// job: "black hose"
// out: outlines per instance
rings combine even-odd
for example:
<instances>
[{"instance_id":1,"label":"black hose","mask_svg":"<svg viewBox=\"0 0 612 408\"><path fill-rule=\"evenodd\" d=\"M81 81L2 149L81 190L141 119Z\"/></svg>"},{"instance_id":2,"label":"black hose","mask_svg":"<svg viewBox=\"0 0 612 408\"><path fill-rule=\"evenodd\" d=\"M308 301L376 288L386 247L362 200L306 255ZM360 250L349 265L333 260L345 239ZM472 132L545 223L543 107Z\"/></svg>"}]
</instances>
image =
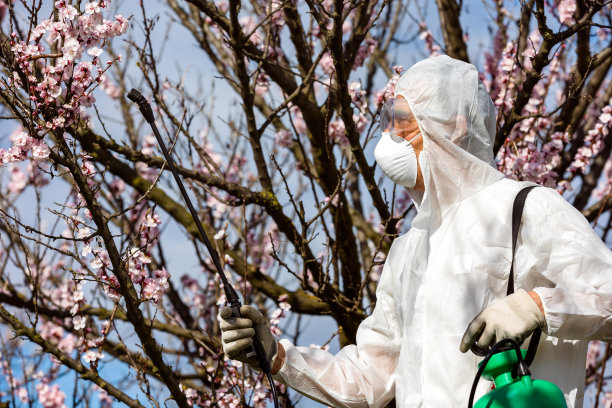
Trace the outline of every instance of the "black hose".
<instances>
[{"instance_id":1,"label":"black hose","mask_svg":"<svg viewBox=\"0 0 612 408\"><path fill-rule=\"evenodd\" d=\"M131 89L126 97L138 105L146 121L150 124L159 145L184 199L201 236L210 254L219 275L223 283L226 296L234 317L242 317L240 313L241 302L235 290L228 280L223 270L217 253L211 244L207 237L197 214L175 167L172 159L167 149L155 124L153 112L150 105L144 96L135 89ZM271 373L271 368L266 356L261 340L256 333L253 337L253 347L246 350L247 357L255 354L259 364L259 367L267 377L272 391L275 407L279 408L278 400L275 385Z\"/></svg>"},{"instance_id":2,"label":"black hose","mask_svg":"<svg viewBox=\"0 0 612 408\"><path fill-rule=\"evenodd\" d=\"M517 375L519 376L530 375L529 370L524 360L523 359L519 345L514 339L503 339L492 347L487 353L484 359L481 363L478 370L473 383L468 404L468 408L473 408L473 403L477 386L481 376L490 358L509 342L516 351L518 361L517 366Z\"/></svg>"}]
</instances>

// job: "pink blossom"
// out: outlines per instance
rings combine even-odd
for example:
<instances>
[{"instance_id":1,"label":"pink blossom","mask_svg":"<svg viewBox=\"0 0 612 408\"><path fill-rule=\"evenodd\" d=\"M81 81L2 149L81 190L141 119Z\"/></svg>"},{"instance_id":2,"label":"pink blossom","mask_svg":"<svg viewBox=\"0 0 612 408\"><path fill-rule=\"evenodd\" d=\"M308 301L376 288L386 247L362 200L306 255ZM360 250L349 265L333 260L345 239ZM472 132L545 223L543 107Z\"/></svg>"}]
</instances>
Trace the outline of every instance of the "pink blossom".
<instances>
[{"instance_id":1,"label":"pink blossom","mask_svg":"<svg viewBox=\"0 0 612 408\"><path fill-rule=\"evenodd\" d=\"M104 354L100 352L93 350L88 350L82 357L84 361L89 363L96 362L104 358Z\"/></svg>"},{"instance_id":2,"label":"pink blossom","mask_svg":"<svg viewBox=\"0 0 612 408\"><path fill-rule=\"evenodd\" d=\"M122 179L116 178L118 179L114 179L110 184L110 191L109 191L112 195L116 197L120 195L124 191L125 187L125 183Z\"/></svg>"},{"instance_id":3,"label":"pink blossom","mask_svg":"<svg viewBox=\"0 0 612 408\"><path fill-rule=\"evenodd\" d=\"M358 133L362 133L366 128L367 125L370 121L368 117L364 114L362 113L357 114L359 115L353 115L353 122L354 120L356 126L356 130Z\"/></svg>"},{"instance_id":4,"label":"pink blossom","mask_svg":"<svg viewBox=\"0 0 612 408\"><path fill-rule=\"evenodd\" d=\"M280 129L274 136L274 142L277 146L282 147L291 147L293 144L293 137L290 132L285 129Z\"/></svg>"},{"instance_id":5,"label":"pink blossom","mask_svg":"<svg viewBox=\"0 0 612 408\"><path fill-rule=\"evenodd\" d=\"M170 273L169 273L164 266L160 269L155 271L154 274L157 279L163 284L167 283L169 278L171 277Z\"/></svg>"},{"instance_id":6,"label":"pink blossom","mask_svg":"<svg viewBox=\"0 0 612 408\"><path fill-rule=\"evenodd\" d=\"M321 58L319 61L319 66L323 72L327 75L332 75L335 70L335 66L331 54L327 51Z\"/></svg>"},{"instance_id":7,"label":"pink blossom","mask_svg":"<svg viewBox=\"0 0 612 408\"><path fill-rule=\"evenodd\" d=\"M296 105L292 105L290 109L290 110L293 115L293 124L297 132L301 135L306 134L307 130L307 127L305 122L301 111Z\"/></svg>"},{"instance_id":8,"label":"pink blossom","mask_svg":"<svg viewBox=\"0 0 612 408\"><path fill-rule=\"evenodd\" d=\"M238 23L242 26L244 35L250 35L249 40L256 44L260 44L263 39L263 35L260 29L255 30L257 23L253 17L248 15L240 18Z\"/></svg>"},{"instance_id":9,"label":"pink blossom","mask_svg":"<svg viewBox=\"0 0 612 408\"><path fill-rule=\"evenodd\" d=\"M365 44L358 49L352 69L355 70L359 67L362 66L365 61L375 50L377 45L377 41L373 39L369 38L365 40Z\"/></svg>"},{"instance_id":10,"label":"pink blossom","mask_svg":"<svg viewBox=\"0 0 612 408\"><path fill-rule=\"evenodd\" d=\"M215 4L220 13L225 14L227 10L228 6L228 1L226 0L217 0Z\"/></svg>"},{"instance_id":11,"label":"pink blossom","mask_svg":"<svg viewBox=\"0 0 612 408\"><path fill-rule=\"evenodd\" d=\"M277 300L279 301L279 308L286 311L291 309L291 305L287 302L288 298L288 295L286 294L282 294L284 295L279 296Z\"/></svg>"},{"instance_id":12,"label":"pink blossom","mask_svg":"<svg viewBox=\"0 0 612 408\"><path fill-rule=\"evenodd\" d=\"M23 150L28 150L35 139L31 138L21 127L18 127L15 132L12 133L9 137L12 142L13 142L13 146L18 147Z\"/></svg>"},{"instance_id":13,"label":"pink blossom","mask_svg":"<svg viewBox=\"0 0 612 408\"><path fill-rule=\"evenodd\" d=\"M66 336L61 339L57 346L59 349L65 353L70 354L76 348L77 342L77 337L71 334L67 334Z\"/></svg>"},{"instance_id":14,"label":"pink blossom","mask_svg":"<svg viewBox=\"0 0 612 408\"><path fill-rule=\"evenodd\" d=\"M94 386L94 390L97 390L99 394L98 396L100 401L100 408L112 408L113 400L113 399L104 389L97 387L99 386Z\"/></svg>"},{"instance_id":15,"label":"pink blossom","mask_svg":"<svg viewBox=\"0 0 612 408\"><path fill-rule=\"evenodd\" d=\"M5 15L6 15L6 11L8 7L8 5L3 1L5 0L0 0L0 24L3 20Z\"/></svg>"},{"instance_id":16,"label":"pink blossom","mask_svg":"<svg viewBox=\"0 0 612 408\"><path fill-rule=\"evenodd\" d=\"M74 37L70 37L65 40L63 47L61 49L64 57L68 59L74 60L81 56L83 50L78 40Z\"/></svg>"},{"instance_id":17,"label":"pink blossom","mask_svg":"<svg viewBox=\"0 0 612 408\"><path fill-rule=\"evenodd\" d=\"M21 402L26 403L27 403L29 399L27 390L25 387L21 387L17 390L17 394Z\"/></svg>"},{"instance_id":18,"label":"pink blossom","mask_svg":"<svg viewBox=\"0 0 612 408\"><path fill-rule=\"evenodd\" d=\"M579 171L586 174L587 169L591 162L593 157L597 156L603 149L605 144L604 141L609 133L609 128L608 124L611 120L612 108L612 98L605 107L602 108L602 113L599 115L598 120L593 129L590 129L584 139L584 145L579 148L568 170L572 173Z\"/></svg>"},{"instance_id":19,"label":"pink blossom","mask_svg":"<svg viewBox=\"0 0 612 408\"><path fill-rule=\"evenodd\" d=\"M441 49L439 45L435 44L435 41L433 35L430 30L429 31L425 22L422 22L419 24L420 32L419 38L425 41L426 48L431 56L437 56L441 54Z\"/></svg>"},{"instance_id":20,"label":"pink blossom","mask_svg":"<svg viewBox=\"0 0 612 408\"><path fill-rule=\"evenodd\" d=\"M44 141L40 140L35 142L32 147L32 154L33 158L37 160L41 160L45 159L49 156L50 152L49 148Z\"/></svg>"},{"instance_id":21,"label":"pink blossom","mask_svg":"<svg viewBox=\"0 0 612 408\"><path fill-rule=\"evenodd\" d=\"M184 274L181 278L180 280L184 287L194 292L198 290L198 285L197 280L186 274Z\"/></svg>"},{"instance_id":22,"label":"pink blossom","mask_svg":"<svg viewBox=\"0 0 612 408\"><path fill-rule=\"evenodd\" d=\"M27 183L27 176L16 166L11 167L11 179L8 185L9 193L16 194L22 191L26 187Z\"/></svg>"},{"instance_id":23,"label":"pink blossom","mask_svg":"<svg viewBox=\"0 0 612 408\"><path fill-rule=\"evenodd\" d=\"M603 175L597 186L592 193L593 197L599 200L603 199L605 195L612 193L612 156L606 160L603 170Z\"/></svg>"},{"instance_id":24,"label":"pink blossom","mask_svg":"<svg viewBox=\"0 0 612 408\"><path fill-rule=\"evenodd\" d=\"M143 298L148 300L151 299L157 304L163 297L168 287L168 283L164 284L158 280L153 278L146 278L143 282L143 287L142 294Z\"/></svg>"},{"instance_id":25,"label":"pink blossom","mask_svg":"<svg viewBox=\"0 0 612 408\"><path fill-rule=\"evenodd\" d=\"M283 1L279 0L270 0L266 9L266 13L270 16L270 21L274 28L278 30L284 26L285 22L284 17L284 13L282 10Z\"/></svg>"},{"instance_id":26,"label":"pink blossom","mask_svg":"<svg viewBox=\"0 0 612 408\"><path fill-rule=\"evenodd\" d=\"M223 228L217 232L214 236L213 238L216 240L220 240L225 238L226 236L226 230Z\"/></svg>"},{"instance_id":27,"label":"pink blossom","mask_svg":"<svg viewBox=\"0 0 612 408\"><path fill-rule=\"evenodd\" d=\"M80 330L84 328L85 328L87 322L87 318L79 315L80 316L76 316L72 319L74 330Z\"/></svg>"},{"instance_id":28,"label":"pink blossom","mask_svg":"<svg viewBox=\"0 0 612 408\"><path fill-rule=\"evenodd\" d=\"M147 214L146 219L144 225L149 228L153 228L158 226L161 222L159 215L155 214L149 214L151 213Z\"/></svg>"},{"instance_id":29,"label":"pink blossom","mask_svg":"<svg viewBox=\"0 0 612 408\"><path fill-rule=\"evenodd\" d=\"M586 363L586 367L587 369L595 367L597 360L600 356L601 345L601 341L591 341L590 343L589 341Z\"/></svg>"},{"instance_id":30,"label":"pink blossom","mask_svg":"<svg viewBox=\"0 0 612 408\"><path fill-rule=\"evenodd\" d=\"M349 145L349 141L345 134L345 126L343 120L339 118L329 123L328 130L328 134L331 140L342 147L345 147Z\"/></svg>"},{"instance_id":31,"label":"pink blossom","mask_svg":"<svg viewBox=\"0 0 612 408\"><path fill-rule=\"evenodd\" d=\"M559 19L561 23L567 25L571 25L575 23L574 17L576 10L576 0L561 0L558 7L559 15Z\"/></svg>"},{"instance_id":32,"label":"pink blossom","mask_svg":"<svg viewBox=\"0 0 612 408\"><path fill-rule=\"evenodd\" d=\"M92 251L95 257L90 263L90 267L93 269L107 268L110 264L107 253L105 251L99 250L94 250L96 251Z\"/></svg>"},{"instance_id":33,"label":"pink blossom","mask_svg":"<svg viewBox=\"0 0 612 408\"><path fill-rule=\"evenodd\" d=\"M101 10L98 2L87 2L85 6L85 12L86 14L90 14L99 13Z\"/></svg>"},{"instance_id":34,"label":"pink blossom","mask_svg":"<svg viewBox=\"0 0 612 408\"><path fill-rule=\"evenodd\" d=\"M36 385L36 390L38 394L38 402L41 403L44 408L66 408L64 401L66 396L63 391L61 391L58 385L51 386L45 383L40 383Z\"/></svg>"},{"instance_id":35,"label":"pink blossom","mask_svg":"<svg viewBox=\"0 0 612 408\"><path fill-rule=\"evenodd\" d=\"M401 65L397 65L393 67L394 74L387 83L384 88L377 92L374 98L374 102L377 108L381 107L384 102L394 97L395 91L395 86L396 86L401 74L404 69Z\"/></svg>"},{"instance_id":36,"label":"pink blossom","mask_svg":"<svg viewBox=\"0 0 612 408\"><path fill-rule=\"evenodd\" d=\"M145 135L143 139L143 141L141 149L142 154L149 156L153 155L154 153L153 148L158 145L157 144L156 138L152 135Z\"/></svg>"},{"instance_id":37,"label":"pink blossom","mask_svg":"<svg viewBox=\"0 0 612 408\"><path fill-rule=\"evenodd\" d=\"M265 96L268 92L270 87L270 82L268 76L264 73L260 73L257 77L257 81L255 88L255 94L261 97Z\"/></svg>"},{"instance_id":38,"label":"pink blossom","mask_svg":"<svg viewBox=\"0 0 612 408\"><path fill-rule=\"evenodd\" d=\"M106 74L102 74L100 77L100 85L101 87L106 93L110 98L115 99L119 98L121 95L121 90L115 83L110 80Z\"/></svg>"},{"instance_id":39,"label":"pink blossom","mask_svg":"<svg viewBox=\"0 0 612 408\"><path fill-rule=\"evenodd\" d=\"M69 4L68 3L67 5L65 1L57 1L56 6L58 9L60 17L63 20L72 20L77 16L78 12L76 8Z\"/></svg>"}]
</instances>

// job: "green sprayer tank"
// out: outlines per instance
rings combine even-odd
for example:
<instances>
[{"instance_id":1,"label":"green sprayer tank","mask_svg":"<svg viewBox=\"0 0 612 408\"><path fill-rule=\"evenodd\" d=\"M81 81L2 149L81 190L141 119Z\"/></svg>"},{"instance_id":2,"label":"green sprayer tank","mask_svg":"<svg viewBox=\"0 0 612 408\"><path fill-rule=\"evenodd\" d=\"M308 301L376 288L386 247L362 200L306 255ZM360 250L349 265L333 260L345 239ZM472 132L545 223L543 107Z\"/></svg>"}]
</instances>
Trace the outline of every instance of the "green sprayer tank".
<instances>
[{"instance_id":1,"label":"green sprayer tank","mask_svg":"<svg viewBox=\"0 0 612 408\"><path fill-rule=\"evenodd\" d=\"M513 378L512 371L518 362L516 350L507 350L492 355L485 368L482 375L486 379L494 381L495 388L483 396L474 404L474 408L567 408L563 393L555 384L544 380L534 379L528 374ZM524 359L526 350L521 350Z\"/></svg>"}]
</instances>

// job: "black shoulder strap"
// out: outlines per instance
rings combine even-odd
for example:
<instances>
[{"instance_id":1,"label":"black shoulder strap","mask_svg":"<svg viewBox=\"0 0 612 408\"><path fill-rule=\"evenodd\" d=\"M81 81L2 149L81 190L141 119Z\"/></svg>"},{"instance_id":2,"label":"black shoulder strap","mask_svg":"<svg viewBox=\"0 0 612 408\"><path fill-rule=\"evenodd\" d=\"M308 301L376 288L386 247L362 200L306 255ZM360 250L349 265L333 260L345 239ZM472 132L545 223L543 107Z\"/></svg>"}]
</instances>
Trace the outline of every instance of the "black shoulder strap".
<instances>
[{"instance_id":1,"label":"black shoulder strap","mask_svg":"<svg viewBox=\"0 0 612 408\"><path fill-rule=\"evenodd\" d=\"M516 249L516 244L524 206L527 195L531 190L538 186L528 186L519 191L514 201L512 213L512 257L508 284L507 295L514 293L514 257ZM533 362L541 335L541 329L539 328L533 332L530 342L525 360L525 362L529 365Z\"/></svg>"},{"instance_id":2,"label":"black shoulder strap","mask_svg":"<svg viewBox=\"0 0 612 408\"><path fill-rule=\"evenodd\" d=\"M514 259L516 248L516 244L525 201L528 194L531 190L538 186L528 186L519 191L514 201L512 213L512 258L507 291L507 295L514 293Z\"/></svg>"}]
</instances>

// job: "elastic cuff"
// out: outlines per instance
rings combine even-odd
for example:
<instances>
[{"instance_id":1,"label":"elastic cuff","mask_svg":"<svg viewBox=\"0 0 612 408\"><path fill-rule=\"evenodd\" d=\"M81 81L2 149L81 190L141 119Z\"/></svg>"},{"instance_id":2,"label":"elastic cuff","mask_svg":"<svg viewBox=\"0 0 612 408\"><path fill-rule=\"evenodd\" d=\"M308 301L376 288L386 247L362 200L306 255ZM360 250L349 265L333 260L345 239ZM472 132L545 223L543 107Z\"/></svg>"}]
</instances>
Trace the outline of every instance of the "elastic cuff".
<instances>
[{"instance_id":1,"label":"elastic cuff","mask_svg":"<svg viewBox=\"0 0 612 408\"><path fill-rule=\"evenodd\" d=\"M555 335L563 323L562 317L554 310L555 303L559 304L558 294L559 290L555 288L536 287L532 290L539 295L545 312L545 327L541 328L543 332L548 335Z\"/></svg>"},{"instance_id":2,"label":"elastic cuff","mask_svg":"<svg viewBox=\"0 0 612 408\"><path fill-rule=\"evenodd\" d=\"M278 346L278 351L271 369L271 374L274 375L278 373L282 367L284 363L286 354L285 350L282 344L279 341Z\"/></svg>"}]
</instances>

